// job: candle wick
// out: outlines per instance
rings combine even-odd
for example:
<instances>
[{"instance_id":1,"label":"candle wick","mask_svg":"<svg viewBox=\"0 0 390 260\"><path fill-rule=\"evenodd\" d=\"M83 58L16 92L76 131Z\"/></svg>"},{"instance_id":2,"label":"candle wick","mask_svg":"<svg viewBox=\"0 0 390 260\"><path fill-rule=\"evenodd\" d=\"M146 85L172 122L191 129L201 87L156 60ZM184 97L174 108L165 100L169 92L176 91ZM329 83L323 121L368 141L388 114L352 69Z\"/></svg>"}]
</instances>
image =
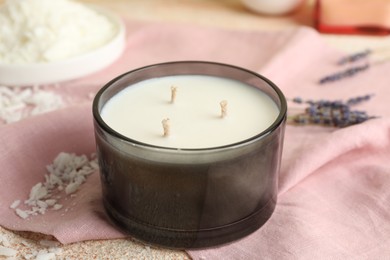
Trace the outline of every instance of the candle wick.
<instances>
[{"instance_id":1,"label":"candle wick","mask_svg":"<svg viewBox=\"0 0 390 260\"><path fill-rule=\"evenodd\" d=\"M163 132L163 136L166 137L170 135L170 119L168 118L166 118L162 120Z\"/></svg>"},{"instance_id":2,"label":"candle wick","mask_svg":"<svg viewBox=\"0 0 390 260\"><path fill-rule=\"evenodd\" d=\"M173 104L175 102L177 94L177 87L173 86L171 88L171 103Z\"/></svg>"},{"instance_id":3,"label":"candle wick","mask_svg":"<svg viewBox=\"0 0 390 260\"><path fill-rule=\"evenodd\" d=\"M227 115L227 106L228 102L226 100L222 100L220 103L221 113L221 118L225 118Z\"/></svg>"}]
</instances>

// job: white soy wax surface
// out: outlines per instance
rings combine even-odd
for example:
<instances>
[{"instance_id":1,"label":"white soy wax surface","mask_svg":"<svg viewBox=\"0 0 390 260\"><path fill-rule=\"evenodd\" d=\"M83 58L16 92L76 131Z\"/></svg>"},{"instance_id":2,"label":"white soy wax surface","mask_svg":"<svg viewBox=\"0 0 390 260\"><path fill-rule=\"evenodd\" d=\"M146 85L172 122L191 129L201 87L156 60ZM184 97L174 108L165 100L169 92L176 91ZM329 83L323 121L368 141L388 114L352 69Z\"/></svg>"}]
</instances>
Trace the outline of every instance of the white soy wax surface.
<instances>
[{"instance_id":1,"label":"white soy wax surface","mask_svg":"<svg viewBox=\"0 0 390 260\"><path fill-rule=\"evenodd\" d=\"M113 96L102 108L101 115L105 123L118 133L137 141L153 145L172 148L189 149L207 148L227 145L239 142L257 135L269 127L276 119L279 113L278 107L270 97L258 89L237 81L219 77L199 75L179 75L154 78L139 82L128 87ZM169 136L164 136L162 120L169 117ZM223 99L227 101L227 113L225 117L221 117L221 108L220 103ZM177 88L175 101L171 103L171 89L172 85Z\"/></svg>"}]
</instances>

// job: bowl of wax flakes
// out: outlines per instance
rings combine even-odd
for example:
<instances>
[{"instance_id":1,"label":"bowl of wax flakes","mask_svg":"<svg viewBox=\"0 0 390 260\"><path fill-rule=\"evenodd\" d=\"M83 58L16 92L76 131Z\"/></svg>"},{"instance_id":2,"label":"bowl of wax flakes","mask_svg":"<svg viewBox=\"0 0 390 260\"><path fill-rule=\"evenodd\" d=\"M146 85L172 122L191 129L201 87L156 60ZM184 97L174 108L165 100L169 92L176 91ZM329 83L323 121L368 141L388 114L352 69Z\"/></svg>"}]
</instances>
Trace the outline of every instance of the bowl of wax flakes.
<instances>
[{"instance_id":1,"label":"bowl of wax flakes","mask_svg":"<svg viewBox=\"0 0 390 260\"><path fill-rule=\"evenodd\" d=\"M96 6L85 5L71 0L7 0L0 8L0 84L11 86L26 86L55 83L75 79L98 71L108 66L121 56L125 46L125 26L120 18L108 11Z\"/></svg>"}]
</instances>

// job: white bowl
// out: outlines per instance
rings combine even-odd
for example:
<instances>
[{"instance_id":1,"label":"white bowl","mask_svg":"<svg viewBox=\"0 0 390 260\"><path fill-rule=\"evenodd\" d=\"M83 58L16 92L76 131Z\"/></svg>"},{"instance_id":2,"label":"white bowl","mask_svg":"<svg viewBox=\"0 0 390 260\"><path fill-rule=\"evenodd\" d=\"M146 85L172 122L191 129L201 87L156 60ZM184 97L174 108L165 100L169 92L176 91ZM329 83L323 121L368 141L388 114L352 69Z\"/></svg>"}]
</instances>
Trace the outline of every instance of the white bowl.
<instances>
[{"instance_id":1,"label":"white bowl","mask_svg":"<svg viewBox=\"0 0 390 260\"><path fill-rule=\"evenodd\" d=\"M302 0L248 0L241 0L243 4L249 8L250 9L261 14L270 15L284 15L293 11L302 3Z\"/></svg>"},{"instance_id":2,"label":"white bowl","mask_svg":"<svg viewBox=\"0 0 390 260\"><path fill-rule=\"evenodd\" d=\"M116 59L120 57L125 47L125 26L122 20L112 13L97 7L91 7L107 17L117 25L118 29L117 34L106 44L96 49L79 56L77 56L59 61L43 63L19 64L10 64L0 63L0 84L11 86L26 86L56 83L79 78L98 71L113 63Z\"/></svg>"}]
</instances>

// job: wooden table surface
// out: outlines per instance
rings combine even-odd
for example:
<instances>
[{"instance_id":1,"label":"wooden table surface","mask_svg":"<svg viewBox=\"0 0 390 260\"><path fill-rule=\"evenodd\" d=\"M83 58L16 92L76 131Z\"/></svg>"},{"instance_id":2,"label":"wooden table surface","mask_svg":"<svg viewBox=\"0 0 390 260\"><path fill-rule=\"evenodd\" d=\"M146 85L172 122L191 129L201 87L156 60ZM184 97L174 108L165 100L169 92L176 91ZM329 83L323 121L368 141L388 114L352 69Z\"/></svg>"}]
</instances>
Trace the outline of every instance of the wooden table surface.
<instances>
[{"instance_id":1,"label":"wooden table surface","mask_svg":"<svg viewBox=\"0 0 390 260\"><path fill-rule=\"evenodd\" d=\"M192 24L214 27L247 30L279 30L292 27L303 26L313 26L313 0L307 0L295 13L285 16L263 16L252 12L245 8L239 0L83 0L82 2L99 5L111 10L128 19L152 22L172 22ZM89 241L61 246L62 253L58 259L186 259L190 258L185 252L152 247L143 244L130 239L118 239L106 241ZM350 52L370 47L390 45L390 37L347 36L343 35L322 35L326 41L338 48ZM0 236L6 236L11 243L12 248L18 250L20 255L30 253L34 250L39 250L45 248L39 244L39 240L49 238L43 235L26 232L13 232L0 227ZM0 0L1 4L5 0Z\"/></svg>"}]
</instances>

